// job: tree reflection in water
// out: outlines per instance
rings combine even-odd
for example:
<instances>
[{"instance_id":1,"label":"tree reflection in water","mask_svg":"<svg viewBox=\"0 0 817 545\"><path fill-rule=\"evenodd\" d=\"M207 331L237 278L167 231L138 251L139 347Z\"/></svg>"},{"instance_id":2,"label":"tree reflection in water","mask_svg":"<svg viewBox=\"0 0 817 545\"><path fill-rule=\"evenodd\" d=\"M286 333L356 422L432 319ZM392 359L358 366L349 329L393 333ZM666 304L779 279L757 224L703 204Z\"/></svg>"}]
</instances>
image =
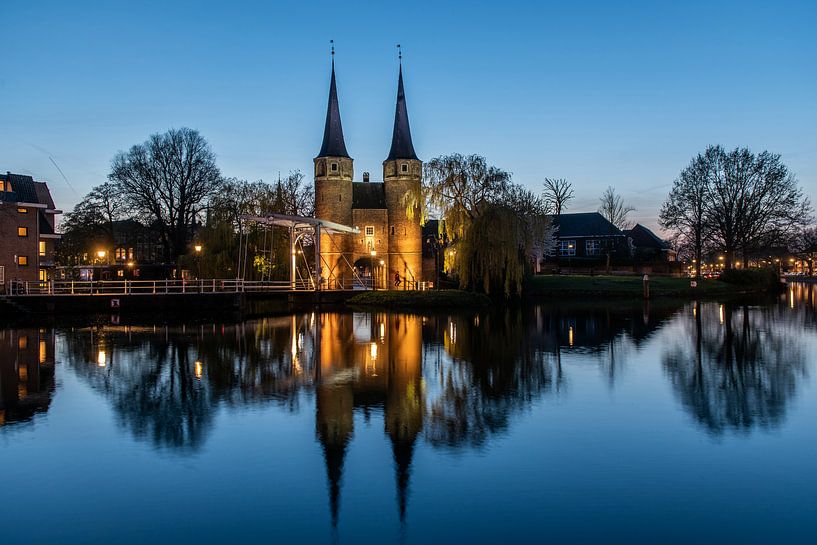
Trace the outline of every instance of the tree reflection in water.
<instances>
[{"instance_id":1,"label":"tree reflection in water","mask_svg":"<svg viewBox=\"0 0 817 545\"><path fill-rule=\"evenodd\" d=\"M650 312L639 304L631 307L619 304L614 307L584 306L535 306L489 314L423 316L391 313L314 313L271 318L230 325L168 326L112 326L66 331L63 335L67 363L110 400L118 422L138 439L180 452L194 451L204 443L219 407L274 403L287 410L299 411L305 395L314 395L316 435L325 457L331 518L337 524L344 460L354 434L354 412L381 412L394 459L398 509L402 521L406 513L413 453L418 439L440 448L482 448L492 436L509 428L513 415L525 411L538 398L564 389L566 382L561 356L566 350L596 354L607 365L611 382L622 363L611 350L624 342L637 347L674 309Z\"/></svg>"},{"instance_id":2,"label":"tree reflection in water","mask_svg":"<svg viewBox=\"0 0 817 545\"><path fill-rule=\"evenodd\" d=\"M724 434L727 430L748 431L756 427L767 428L779 425L796 391L797 379L805 374L805 355L800 339L801 324L798 316L778 306L758 307L728 303L712 303L692 303L680 320L683 333L676 336L678 340L668 348L662 359L664 367L683 405L706 430L715 435Z\"/></svg>"}]
</instances>

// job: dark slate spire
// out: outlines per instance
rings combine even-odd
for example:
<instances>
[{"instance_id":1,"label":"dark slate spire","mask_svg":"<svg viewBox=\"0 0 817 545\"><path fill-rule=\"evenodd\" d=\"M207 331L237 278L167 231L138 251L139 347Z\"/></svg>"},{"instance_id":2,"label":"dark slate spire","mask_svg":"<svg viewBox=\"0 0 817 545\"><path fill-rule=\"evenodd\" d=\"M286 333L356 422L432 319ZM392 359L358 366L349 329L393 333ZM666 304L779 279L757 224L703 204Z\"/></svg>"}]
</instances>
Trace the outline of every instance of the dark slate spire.
<instances>
[{"instance_id":1,"label":"dark slate spire","mask_svg":"<svg viewBox=\"0 0 817 545\"><path fill-rule=\"evenodd\" d=\"M402 159L411 159L418 160L412 143L408 116L403 83L402 68L401 62L399 72L397 99L392 145L387 160Z\"/></svg>"},{"instance_id":2,"label":"dark slate spire","mask_svg":"<svg viewBox=\"0 0 817 545\"><path fill-rule=\"evenodd\" d=\"M344 140L337 95L336 82L334 66L334 60L332 60L331 82L323 142L318 157L349 157Z\"/></svg>"}]
</instances>

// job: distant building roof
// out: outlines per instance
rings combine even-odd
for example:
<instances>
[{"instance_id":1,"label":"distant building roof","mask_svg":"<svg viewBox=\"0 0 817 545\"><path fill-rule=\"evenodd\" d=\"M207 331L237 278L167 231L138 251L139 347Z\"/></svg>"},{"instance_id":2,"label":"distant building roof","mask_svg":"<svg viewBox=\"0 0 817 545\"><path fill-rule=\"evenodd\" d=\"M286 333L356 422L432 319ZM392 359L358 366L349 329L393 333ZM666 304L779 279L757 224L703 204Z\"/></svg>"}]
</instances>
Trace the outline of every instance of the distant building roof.
<instances>
[{"instance_id":1,"label":"distant building roof","mask_svg":"<svg viewBox=\"0 0 817 545\"><path fill-rule=\"evenodd\" d=\"M46 183L42 182L35 182L31 176L15 174L8 172L5 174L0 174L0 181L5 182L6 190L1 194L0 199L5 202L18 202L44 205L50 209L54 209L55 206L49 190Z\"/></svg>"},{"instance_id":2,"label":"distant building roof","mask_svg":"<svg viewBox=\"0 0 817 545\"><path fill-rule=\"evenodd\" d=\"M352 185L353 190L352 197L352 209L386 209L385 188L385 184L381 183L359 182L354 182Z\"/></svg>"},{"instance_id":3,"label":"distant building roof","mask_svg":"<svg viewBox=\"0 0 817 545\"><path fill-rule=\"evenodd\" d=\"M558 216L551 216L554 225L558 227L557 236L561 238L568 237L599 237L624 236L624 233L599 213L597 212L591 212L589 213L580 213L562 214Z\"/></svg>"},{"instance_id":4,"label":"distant building roof","mask_svg":"<svg viewBox=\"0 0 817 545\"><path fill-rule=\"evenodd\" d=\"M6 182L6 190L3 194L3 200L7 202L17 202L40 203L38 202L34 179L30 176L7 173L4 175L0 173L0 180Z\"/></svg>"},{"instance_id":5,"label":"distant building roof","mask_svg":"<svg viewBox=\"0 0 817 545\"><path fill-rule=\"evenodd\" d=\"M649 248L663 250L670 249L670 245L664 240L659 237L652 231L648 228L640 224L637 224L631 229L624 232L632 239L633 243L636 248Z\"/></svg>"}]
</instances>

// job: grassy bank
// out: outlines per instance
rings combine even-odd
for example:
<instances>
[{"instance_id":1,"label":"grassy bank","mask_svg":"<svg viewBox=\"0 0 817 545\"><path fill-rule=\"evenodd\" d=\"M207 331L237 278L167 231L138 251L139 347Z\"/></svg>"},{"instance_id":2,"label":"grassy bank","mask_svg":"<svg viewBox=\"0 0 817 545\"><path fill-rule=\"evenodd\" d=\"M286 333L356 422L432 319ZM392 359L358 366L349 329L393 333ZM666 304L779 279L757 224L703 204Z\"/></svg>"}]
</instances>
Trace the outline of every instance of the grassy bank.
<instances>
[{"instance_id":1,"label":"grassy bank","mask_svg":"<svg viewBox=\"0 0 817 545\"><path fill-rule=\"evenodd\" d=\"M486 295L457 290L402 291L393 290L391 291L368 291L358 294L347 300L347 305L360 306L368 306L388 308L440 309L455 308L486 308L491 306L491 301Z\"/></svg>"},{"instance_id":2,"label":"grassy bank","mask_svg":"<svg viewBox=\"0 0 817 545\"><path fill-rule=\"evenodd\" d=\"M535 276L528 281L525 287L525 296L580 297L642 297L643 289L641 276L554 276ZM765 292L764 288L731 284L714 279L700 279L695 288L691 287L690 278L651 277L649 282L650 288L650 297L708 297Z\"/></svg>"}]
</instances>

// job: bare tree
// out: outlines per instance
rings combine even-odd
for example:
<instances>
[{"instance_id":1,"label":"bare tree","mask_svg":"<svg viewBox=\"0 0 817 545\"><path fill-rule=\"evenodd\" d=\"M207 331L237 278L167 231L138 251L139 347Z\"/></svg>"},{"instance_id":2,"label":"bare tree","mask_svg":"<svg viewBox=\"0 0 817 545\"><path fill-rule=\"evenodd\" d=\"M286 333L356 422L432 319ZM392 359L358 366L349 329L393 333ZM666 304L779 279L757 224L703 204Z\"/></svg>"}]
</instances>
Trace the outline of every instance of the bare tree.
<instances>
[{"instance_id":1,"label":"bare tree","mask_svg":"<svg viewBox=\"0 0 817 545\"><path fill-rule=\"evenodd\" d=\"M659 223L662 228L670 230L675 234L679 244L692 250L692 254L695 260L696 277L700 277L704 244L708 234L707 209L711 180L713 176L714 163L712 153L708 149L706 153L697 155L674 182L673 187L666 201L662 206L659 217Z\"/></svg>"},{"instance_id":2,"label":"bare tree","mask_svg":"<svg viewBox=\"0 0 817 545\"><path fill-rule=\"evenodd\" d=\"M160 235L167 259L175 260L186 252L192 229L210 198L220 190L221 175L209 145L197 131L187 128L169 130L163 134L153 134L146 142L134 146L127 152L119 152L113 160L109 178L116 186L122 196L134 210L156 228Z\"/></svg>"},{"instance_id":3,"label":"bare tree","mask_svg":"<svg viewBox=\"0 0 817 545\"><path fill-rule=\"evenodd\" d=\"M600 199L600 205L598 212L619 229L625 229L629 227L630 223L627 218L629 213L636 210L634 207L625 204L621 196L616 193L613 187L609 186Z\"/></svg>"},{"instance_id":4,"label":"bare tree","mask_svg":"<svg viewBox=\"0 0 817 545\"><path fill-rule=\"evenodd\" d=\"M574 198L574 193L572 188L572 184L563 178L555 179L545 178L544 183L543 199L548 209L556 215L560 215L566 207L567 203Z\"/></svg>"},{"instance_id":5,"label":"bare tree","mask_svg":"<svg viewBox=\"0 0 817 545\"><path fill-rule=\"evenodd\" d=\"M707 212L707 219L714 239L724 253L726 268L732 268L737 251L741 252L744 268L748 263L750 252L766 247L790 241L811 219L811 209L809 201L805 198L794 177L782 162L780 156L765 151L756 156L746 148L738 148L728 153L721 146L710 146L705 153L709 158L711 178Z\"/></svg>"}]
</instances>

